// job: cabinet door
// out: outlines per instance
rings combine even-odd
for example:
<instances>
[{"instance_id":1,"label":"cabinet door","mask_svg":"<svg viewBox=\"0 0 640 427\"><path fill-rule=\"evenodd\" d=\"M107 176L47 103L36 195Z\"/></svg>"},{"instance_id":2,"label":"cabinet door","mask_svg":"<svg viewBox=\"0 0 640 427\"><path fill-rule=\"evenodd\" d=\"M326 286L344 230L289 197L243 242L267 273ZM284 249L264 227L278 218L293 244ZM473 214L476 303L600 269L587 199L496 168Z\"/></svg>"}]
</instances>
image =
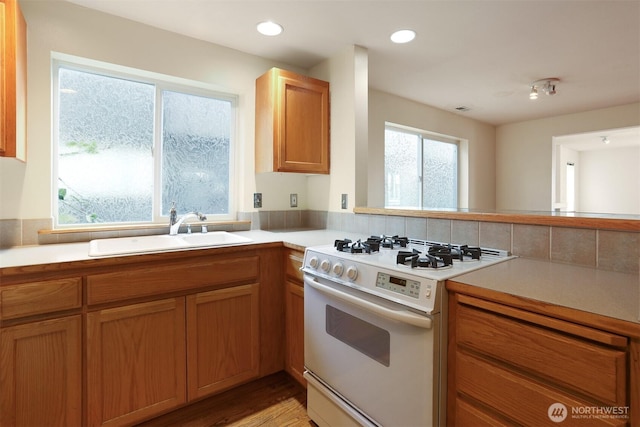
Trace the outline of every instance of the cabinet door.
<instances>
[{"instance_id":1,"label":"cabinet door","mask_svg":"<svg viewBox=\"0 0 640 427\"><path fill-rule=\"evenodd\" d=\"M304 288L299 284L288 280L285 282L286 294L286 301L285 305L286 309L285 315L286 327L286 371L301 384L306 386L306 381L303 377L304 367Z\"/></svg>"},{"instance_id":2,"label":"cabinet door","mask_svg":"<svg viewBox=\"0 0 640 427\"><path fill-rule=\"evenodd\" d=\"M278 165L278 171L322 173L329 173L329 130L327 125L328 121L329 90L328 85L320 85L313 80L295 79L285 75L281 75L278 82L279 104L279 119L275 130L276 138L279 142Z\"/></svg>"},{"instance_id":3,"label":"cabinet door","mask_svg":"<svg viewBox=\"0 0 640 427\"><path fill-rule=\"evenodd\" d=\"M259 337L258 284L233 287L187 296L187 337L188 359L187 371L189 400L208 395L256 377L259 373Z\"/></svg>"},{"instance_id":4,"label":"cabinet door","mask_svg":"<svg viewBox=\"0 0 640 427\"><path fill-rule=\"evenodd\" d=\"M82 372L81 335L81 317L77 315L63 318L37 322L6 328L1 331L0 372L0 426L81 426L81 376Z\"/></svg>"},{"instance_id":5,"label":"cabinet door","mask_svg":"<svg viewBox=\"0 0 640 427\"><path fill-rule=\"evenodd\" d=\"M0 0L0 56L0 156L17 158L22 161L26 160L26 28L26 23L17 0Z\"/></svg>"},{"instance_id":6,"label":"cabinet door","mask_svg":"<svg viewBox=\"0 0 640 427\"><path fill-rule=\"evenodd\" d=\"M281 69L273 68L256 80L256 172L291 172L325 174L329 174L329 144L330 138L329 119L329 83Z\"/></svg>"},{"instance_id":7,"label":"cabinet door","mask_svg":"<svg viewBox=\"0 0 640 427\"><path fill-rule=\"evenodd\" d=\"M87 313L87 361L88 425L127 425L183 404L186 400L185 371L186 356L185 343L185 306L184 297L180 297Z\"/></svg>"}]
</instances>

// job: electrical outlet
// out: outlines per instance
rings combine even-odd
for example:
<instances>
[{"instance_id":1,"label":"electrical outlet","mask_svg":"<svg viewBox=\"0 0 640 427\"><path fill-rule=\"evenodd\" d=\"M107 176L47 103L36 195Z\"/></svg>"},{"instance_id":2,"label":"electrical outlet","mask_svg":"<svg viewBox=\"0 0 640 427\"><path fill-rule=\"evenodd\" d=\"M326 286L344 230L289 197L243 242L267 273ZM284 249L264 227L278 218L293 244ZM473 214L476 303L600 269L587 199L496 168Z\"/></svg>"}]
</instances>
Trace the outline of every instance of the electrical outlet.
<instances>
[{"instance_id":1,"label":"electrical outlet","mask_svg":"<svg viewBox=\"0 0 640 427\"><path fill-rule=\"evenodd\" d=\"M253 198L254 209L255 208L262 208L262 193L254 193Z\"/></svg>"},{"instance_id":2,"label":"electrical outlet","mask_svg":"<svg viewBox=\"0 0 640 427\"><path fill-rule=\"evenodd\" d=\"M297 194L293 193L291 193L290 196L290 207L297 207L298 205L298 198Z\"/></svg>"},{"instance_id":3,"label":"electrical outlet","mask_svg":"<svg viewBox=\"0 0 640 427\"><path fill-rule=\"evenodd\" d=\"M346 194L342 194L341 199L341 208L343 209L347 209L348 205L348 195Z\"/></svg>"}]
</instances>

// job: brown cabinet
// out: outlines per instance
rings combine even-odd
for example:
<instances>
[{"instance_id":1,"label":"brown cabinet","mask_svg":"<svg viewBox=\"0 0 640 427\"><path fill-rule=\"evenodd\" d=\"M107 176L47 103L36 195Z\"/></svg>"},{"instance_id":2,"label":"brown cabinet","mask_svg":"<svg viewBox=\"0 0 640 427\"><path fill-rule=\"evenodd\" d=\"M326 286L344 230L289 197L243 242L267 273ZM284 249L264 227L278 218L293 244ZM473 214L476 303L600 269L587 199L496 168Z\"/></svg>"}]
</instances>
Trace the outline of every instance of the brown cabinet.
<instances>
[{"instance_id":1,"label":"brown cabinet","mask_svg":"<svg viewBox=\"0 0 640 427\"><path fill-rule=\"evenodd\" d=\"M557 425L561 417L566 417L561 425L574 426L629 426L628 362L629 338L620 335L454 292L450 297L448 373L448 402L447 425ZM627 411L626 417L582 416L592 408L614 408L618 411Z\"/></svg>"},{"instance_id":2,"label":"brown cabinet","mask_svg":"<svg viewBox=\"0 0 640 427\"><path fill-rule=\"evenodd\" d=\"M82 320L79 313L82 305L81 277L71 277L0 286L0 395L0 426L33 426L38 425L57 426L80 425L82 418Z\"/></svg>"},{"instance_id":3,"label":"brown cabinet","mask_svg":"<svg viewBox=\"0 0 640 427\"><path fill-rule=\"evenodd\" d=\"M62 427L82 425L82 400L81 396L82 386L82 323L80 314L66 317L33 322L7 327L0 330L0 424L4 426L58 426Z\"/></svg>"},{"instance_id":4,"label":"brown cabinet","mask_svg":"<svg viewBox=\"0 0 640 427\"><path fill-rule=\"evenodd\" d=\"M180 297L90 312L87 316L87 368L88 426L111 425L128 425L180 405L186 401L185 367L186 359L185 336L185 309L184 298Z\"/></svg>"},{"instance_id":5,"label":"brown cabinet","mask_svg":"<svg viewBox=\"0 0 640 427\"><path fill-rule=\"evenodd\" d=\"M89 305L110 304L109 308L87 313L87 347L88 425L129 425L175 408L188 402L233 386L259 376L260 349L259 310L259 256L252 255L205 257L125 268L112 272L92 274L87 277L87 301ZM177 297L158 299L156 295L180 293ZM134 304L127 301L141 298L153 300Z\"/></svg>"},{"instance_id":6,"label":"brown cabinet","mask_svg":"<svg viewBox=\"0 0 640 427\"><path fill-rule=\"evenodd\" d=\"M26 69L27 64L26 51L26 23L21 11L17 0L0 0L0 69L0 156L17 158L22 161L26 160Z\"/></svg>"},{"instance_id":7,"label":"brown cabinet","mask_svg":"<svg viewBox=\"0 0 640 427\"><path fill-rule=\"evenodd\" d=\"M187 296L187 371L188 399L191 400L212 394L259 376L259 348L260 344L259 329L259 285L252 284L194 294Z\"/></svg>"},{"instance_id":8,"label":"brown cabinet","mask_svg":"<svg viewBox=\"0 0 640 427\"><path fill-rule=\"evenodd\" d=\"M273 68L256 80L256 125L255 132L256 172L291 172L321 174L329 174L329 145L330 137L329 120L329 83L324 81L304 76L289 71Z\"/></svg>"},{"instance_id":9,"label":"brown cabinet","mask_svg":"<svg viewBox=\"0 0 640 427\"><path fill-rule=\"evenodd\" d=\"M304 367L304 292L302 272L299 270L302 265L303 253L291 250L287 250L285 256L285 331L285 370L295 379L301 384L306 386L306 382L303 377Z\"/></svg>"},{"instance_id":10,"label":"brown cabinet","mask_svg":"<svg viewBox=\"0 0 640 427\"><path fill-rule=\"evenodd\" d=\"M265 248L225 248L91 260L87 263L65 263L35 266L31 269L0 269L0 397L0 426L63 426L132 425L247 381L281 371L284 365L284 307L282 246L268 243Z\"/></svg>"}]
</instances>

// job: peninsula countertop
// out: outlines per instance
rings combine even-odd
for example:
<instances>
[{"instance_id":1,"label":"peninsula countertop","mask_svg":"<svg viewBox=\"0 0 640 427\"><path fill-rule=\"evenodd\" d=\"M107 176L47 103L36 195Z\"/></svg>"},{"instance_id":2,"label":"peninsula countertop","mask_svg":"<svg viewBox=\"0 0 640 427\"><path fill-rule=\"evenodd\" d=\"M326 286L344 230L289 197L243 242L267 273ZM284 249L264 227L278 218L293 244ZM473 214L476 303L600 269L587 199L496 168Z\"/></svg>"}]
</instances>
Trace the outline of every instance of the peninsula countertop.
<instances>
[{"instance_id":1,"label":"peninsula countertop","mask_svg":"<svg viewBox=\"0 0 640 427\"><path fill-rule=\"evenodd\" d=\"M640 332L640 275L602 270L589 267L523 258L515 259L470 272L456 277L449 282L448 289L455 290L462 288L473 291L480 297L490 297L500 295L526 308L530 301L532 307L548 312L567 310L565 312L576 311L593 314L627 322L631 328Z\"/></svg>"}]
</instances>

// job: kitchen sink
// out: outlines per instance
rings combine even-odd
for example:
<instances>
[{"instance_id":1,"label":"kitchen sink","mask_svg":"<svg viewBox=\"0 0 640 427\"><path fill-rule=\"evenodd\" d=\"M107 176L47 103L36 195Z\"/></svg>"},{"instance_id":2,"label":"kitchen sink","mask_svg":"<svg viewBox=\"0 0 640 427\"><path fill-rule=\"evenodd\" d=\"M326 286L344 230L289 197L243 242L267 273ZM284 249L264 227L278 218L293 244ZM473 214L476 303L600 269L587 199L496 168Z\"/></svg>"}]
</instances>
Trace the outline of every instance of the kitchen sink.
<instances>
[{"instance_id":1,"label":"kitchen sink","mask_svg":"<svg viewBox=\"0 0 640 427\"><path fill-rule=\"evenodd\" d=\"M231 245L229 244L247 243L253 241L250 239L245 237L222 231L213 231L215 232L186 234L175 236L172 237L178 237L184 241L190 247L210 246Z\"/></svg>"},{"instance_id":2,"label":"kitchen sink","mask_svg":"<svg viewBox=\"0 0 640 427\"><path fill-rule=\"evenodd\" d=\"M251 242L252 240L248 238L223 231L216 231L207 233L168 235L155 235L149 236L97 239L90 241L89 248L89 256L101 256L142 253L167 251L200 247L213 247L230 245Z\"/></svg>"}]
</instances>

